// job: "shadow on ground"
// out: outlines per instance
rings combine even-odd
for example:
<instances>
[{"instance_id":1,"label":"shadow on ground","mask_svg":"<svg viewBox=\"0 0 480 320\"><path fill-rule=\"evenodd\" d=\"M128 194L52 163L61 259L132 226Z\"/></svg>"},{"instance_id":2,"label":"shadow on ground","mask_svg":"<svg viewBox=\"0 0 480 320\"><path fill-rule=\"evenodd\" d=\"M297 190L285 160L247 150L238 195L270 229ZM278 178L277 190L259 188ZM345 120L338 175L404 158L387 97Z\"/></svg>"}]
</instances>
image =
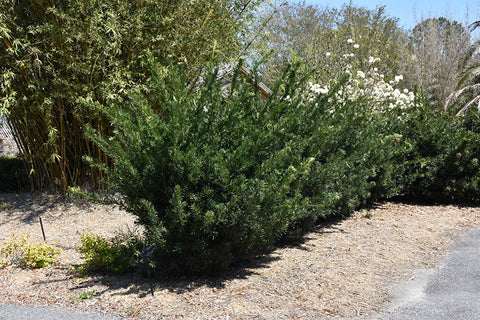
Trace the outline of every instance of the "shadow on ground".
<instances>
[{"instance_id":1,"label":"shadow on ground","mask_svg":"<svg viewBox=\"0 0 480 320\"><path fill-rule=\"evenodd\" d=\"M140 265L139 271L122 275L117 275L110 273L98 273L89 272L86 276L80 271L75 271L80 266L74 266L68 270L63 269L64 278L50 279L36 282L35 285L49 284L60 281L70 281L75 278L80 279L76 285L70 287L70 290L82 292L89 291L94 287L98 288L100 284L103 290L96 290L95 296L100 297L104 294L108 293L119 296L134 294L141 298L151 294L151 286L156 291L167 290L172 293L181 294L190 292L198 288L203 287L211 288L213 290L224 288L228 282L237 279L246 279L253 275L259 274L261 269L268 269L272 263L281 259L275 254L275 250L285 248L294 248L302 250L312 250L304 244L314 238L314 234L335 233L340 233L344 232L338 225L347 217L334 217L321 220L312 232L307 234L299 239L290 239L279 242L276 246L252 259L237 264L228 270L219 273L215 275L203 276L186 276L177 278L153 277L150 282L145 268Z\"/></svg>"}]
</instances>

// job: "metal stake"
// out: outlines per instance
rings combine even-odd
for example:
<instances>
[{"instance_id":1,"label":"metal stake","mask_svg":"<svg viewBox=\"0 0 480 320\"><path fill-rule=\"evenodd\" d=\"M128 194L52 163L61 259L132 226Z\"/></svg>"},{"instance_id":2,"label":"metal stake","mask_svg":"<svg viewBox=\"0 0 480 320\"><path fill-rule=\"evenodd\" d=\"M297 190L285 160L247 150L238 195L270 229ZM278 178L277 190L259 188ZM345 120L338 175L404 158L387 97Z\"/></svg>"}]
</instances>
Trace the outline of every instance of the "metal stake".
<instances>
[{"instance_id":1,"label":"metal stake","mask_svg":"<svg viewBox=\"0 0 480 320\"><path fill-rule=\"evenodd\" d=\"M151 277L150 267L148 262L148 258L147 261L147 271L149 282L150 289L152 297L154 296L154 290Z\"/></svg>"},{"instance_id":2,"label":"metal stake","mask_svg":"<svg viewBox=\"0 0 480 320\"><path fill-rule=\"evenodd\" d=\"M40 216L39 215L39 219L42 233L44 241L45 242L46 242L46 238L45 234L42 220Z\"/></svg>"},{"instance_id":3,"label":"metal stake","mask_svg":"<svg viewBox=\"0 0 480 320\"><path fill-rule=\"evenodd\" d=\"M147 277L148 275L150 290L153 297L154 295L154 291L151 277L151 273L149 261L149 258L153 253L155 246L153 245L145 245L142 251L141 255L144 257L147 270Z\"/></svg>"}]
</instances>

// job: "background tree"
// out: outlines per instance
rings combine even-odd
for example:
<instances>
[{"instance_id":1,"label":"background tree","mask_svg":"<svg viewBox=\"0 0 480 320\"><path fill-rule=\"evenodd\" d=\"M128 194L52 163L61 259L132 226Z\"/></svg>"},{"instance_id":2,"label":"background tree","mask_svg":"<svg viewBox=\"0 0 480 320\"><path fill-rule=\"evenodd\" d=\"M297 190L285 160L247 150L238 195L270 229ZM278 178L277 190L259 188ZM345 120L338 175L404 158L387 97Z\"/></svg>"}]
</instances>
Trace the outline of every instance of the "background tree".
<instances>
[{"instance_id":1,"label":"background tree","mask_svg":"<svg viewBox=\"0 0 480 320\"><path fill-rule=\"evenodd\" d=\"M258 37L253 45L253 53L257 59L265 55L270 54L268 61L261 68L265 82L272 84L280 75L284 67L292 61L293 56L298 57L303 63L313 59L314 44L318 42L319 35L331 29L333 25L331 19L332 14L329 9L322 10L316 6L308 5L304 3L283 3L279 5L269 3L260 8L256 27L253 32L263 37Z\"/></svg>"},{"instance_id":2,"label":"background tree","mask_svg":"<svg viewBox=\"0 0 480 320\"><path fill-rule=\"evenodd\" d=\"M411 34L411 51L413 59L409 64L408 71L405 73L407 82L411 84L416 84L424 90L428 102L435 108L442 108L447 98L454 89L456 85L459 75L464 65L466 57L470 54L471 42L470 34L460 23L441 17L439 18L430 18L423 21L416 25Z\"/></svg>"},{"instance_id":3,"label":"background tree","mask_svg":"<svg viewBox=\"0 0 480 320\"><path fill-rule=\"evenodd\" d=\"M108 134L111 128L99 114L84 106L84 102L91 101L121 103L126 92L134 88L148 94L146 68L142 60L147 52L151 52L155 59L165 66L173 60L180 61L185 65L188 81L192 86L207 62L214 56L225 61L232 59L238 54L242 41L239 37L255 6L257 0L227 0L205 1L187 0L167 1L147 0L143 1L125 0L29 0L25 1L1 0L0 5L0 70L1 109L8 112L7 117L36 185L40 188L53 183L62 189L84 182L88 176L96 183L98 174L80 159L86 154L107 163L107 158L84 137L85 124L90 124L104 134Z\"/></svg>"},{"instance_id":4,"label":"background tree","mask_svg":"<svg viewBox=\"0 0 480 320\"><path fill-rule=\"evenodd\" d=\"M295 59L299 60L310 68L317 69L313 79L319 82L325 82L345 72L345 64L338 63L338 59L331 59L353 54L355 58L350 60L367 62L371 56L380 59L377 65L380 72L384 73L387 78L399 74L403 68L401 62L407 53L406 46L408 40L407 33L398 26L398 19L387 17L383 6L373 10L347 5L339 9L321 8L303 3L271 5L263 9L263 22L260 26L265 26L264 37L256 43L258 52L267 52L272 49L274 54L262 70L268 82L276 78L281 67ZM347 43L350 38L353 43ZM358 48L353 46L358 43Z\"/></svg>"}]
</instances>

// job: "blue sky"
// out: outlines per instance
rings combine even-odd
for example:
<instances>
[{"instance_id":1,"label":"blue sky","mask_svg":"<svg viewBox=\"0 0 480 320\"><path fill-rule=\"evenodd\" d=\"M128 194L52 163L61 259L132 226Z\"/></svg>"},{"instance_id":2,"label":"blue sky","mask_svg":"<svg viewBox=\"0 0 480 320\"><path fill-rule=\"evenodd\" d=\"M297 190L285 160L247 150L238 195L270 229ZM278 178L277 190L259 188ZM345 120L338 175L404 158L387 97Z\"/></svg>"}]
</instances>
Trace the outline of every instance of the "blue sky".
<instances>
[{"instance_id":1,"label":"blue sky","mask_svg":"<svg viewBox=\"0 0 480 320\"><path fill-rule=\"evenodd\" d=\"M399 25L409 29L413 28L416 24L422 20L422 17L437 17L442 16L456 20L464 24L480 20L480 0L433 0L429 1L413 0L352 0L353 5L370 9L374 9L378 6L386 6L386 11L389 16L399 18ZM328 7L340 7L346 1L324 0L305 0L307 4L317 5L320 7L330 6ZM289 0L289 2L300 2L295 0Z\"/></svg>"}]
</instances>

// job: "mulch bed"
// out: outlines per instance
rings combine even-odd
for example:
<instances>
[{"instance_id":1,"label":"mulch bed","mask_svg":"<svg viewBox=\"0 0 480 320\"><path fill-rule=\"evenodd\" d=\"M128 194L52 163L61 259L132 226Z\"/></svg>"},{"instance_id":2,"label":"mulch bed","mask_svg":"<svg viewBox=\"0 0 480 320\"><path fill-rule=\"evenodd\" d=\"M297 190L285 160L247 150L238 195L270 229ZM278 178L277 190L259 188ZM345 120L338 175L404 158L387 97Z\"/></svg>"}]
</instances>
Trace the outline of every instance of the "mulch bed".
<instances>
[{"instance_id":1,"label":"mulch bed","mask_svg":"<svg viewBox=\"0 0 480 320\"><path fill-rule=\"evenodd\" d=\"M355 212L351 217L326 223L307 235L302 243L278 248L269 254L262 256L235 270L208 278L166 280L154 279L155 292L152 297L148 279L141 274L121 276L99 274L83 276L73 268L82 263L82 257L75 249L79 242L79 234L85 230L109 236L135 229L133 216L115 207L79 202L52 195L4 194L0 196L0 244L14 234L29 233L33 241L42 241L38 218L40 213L45 225L47 240L64 249L57 265L35 270L11 267L0 269L0 304L13 303L107 313L134 319L317 319L333 317L359 318L381 309L395 287L414 276L415 270L434 267L443 256L446 248L465 230L480 225L480 207L432 206L386 202L370 209Z\"/></svg>"}]
</instances>

